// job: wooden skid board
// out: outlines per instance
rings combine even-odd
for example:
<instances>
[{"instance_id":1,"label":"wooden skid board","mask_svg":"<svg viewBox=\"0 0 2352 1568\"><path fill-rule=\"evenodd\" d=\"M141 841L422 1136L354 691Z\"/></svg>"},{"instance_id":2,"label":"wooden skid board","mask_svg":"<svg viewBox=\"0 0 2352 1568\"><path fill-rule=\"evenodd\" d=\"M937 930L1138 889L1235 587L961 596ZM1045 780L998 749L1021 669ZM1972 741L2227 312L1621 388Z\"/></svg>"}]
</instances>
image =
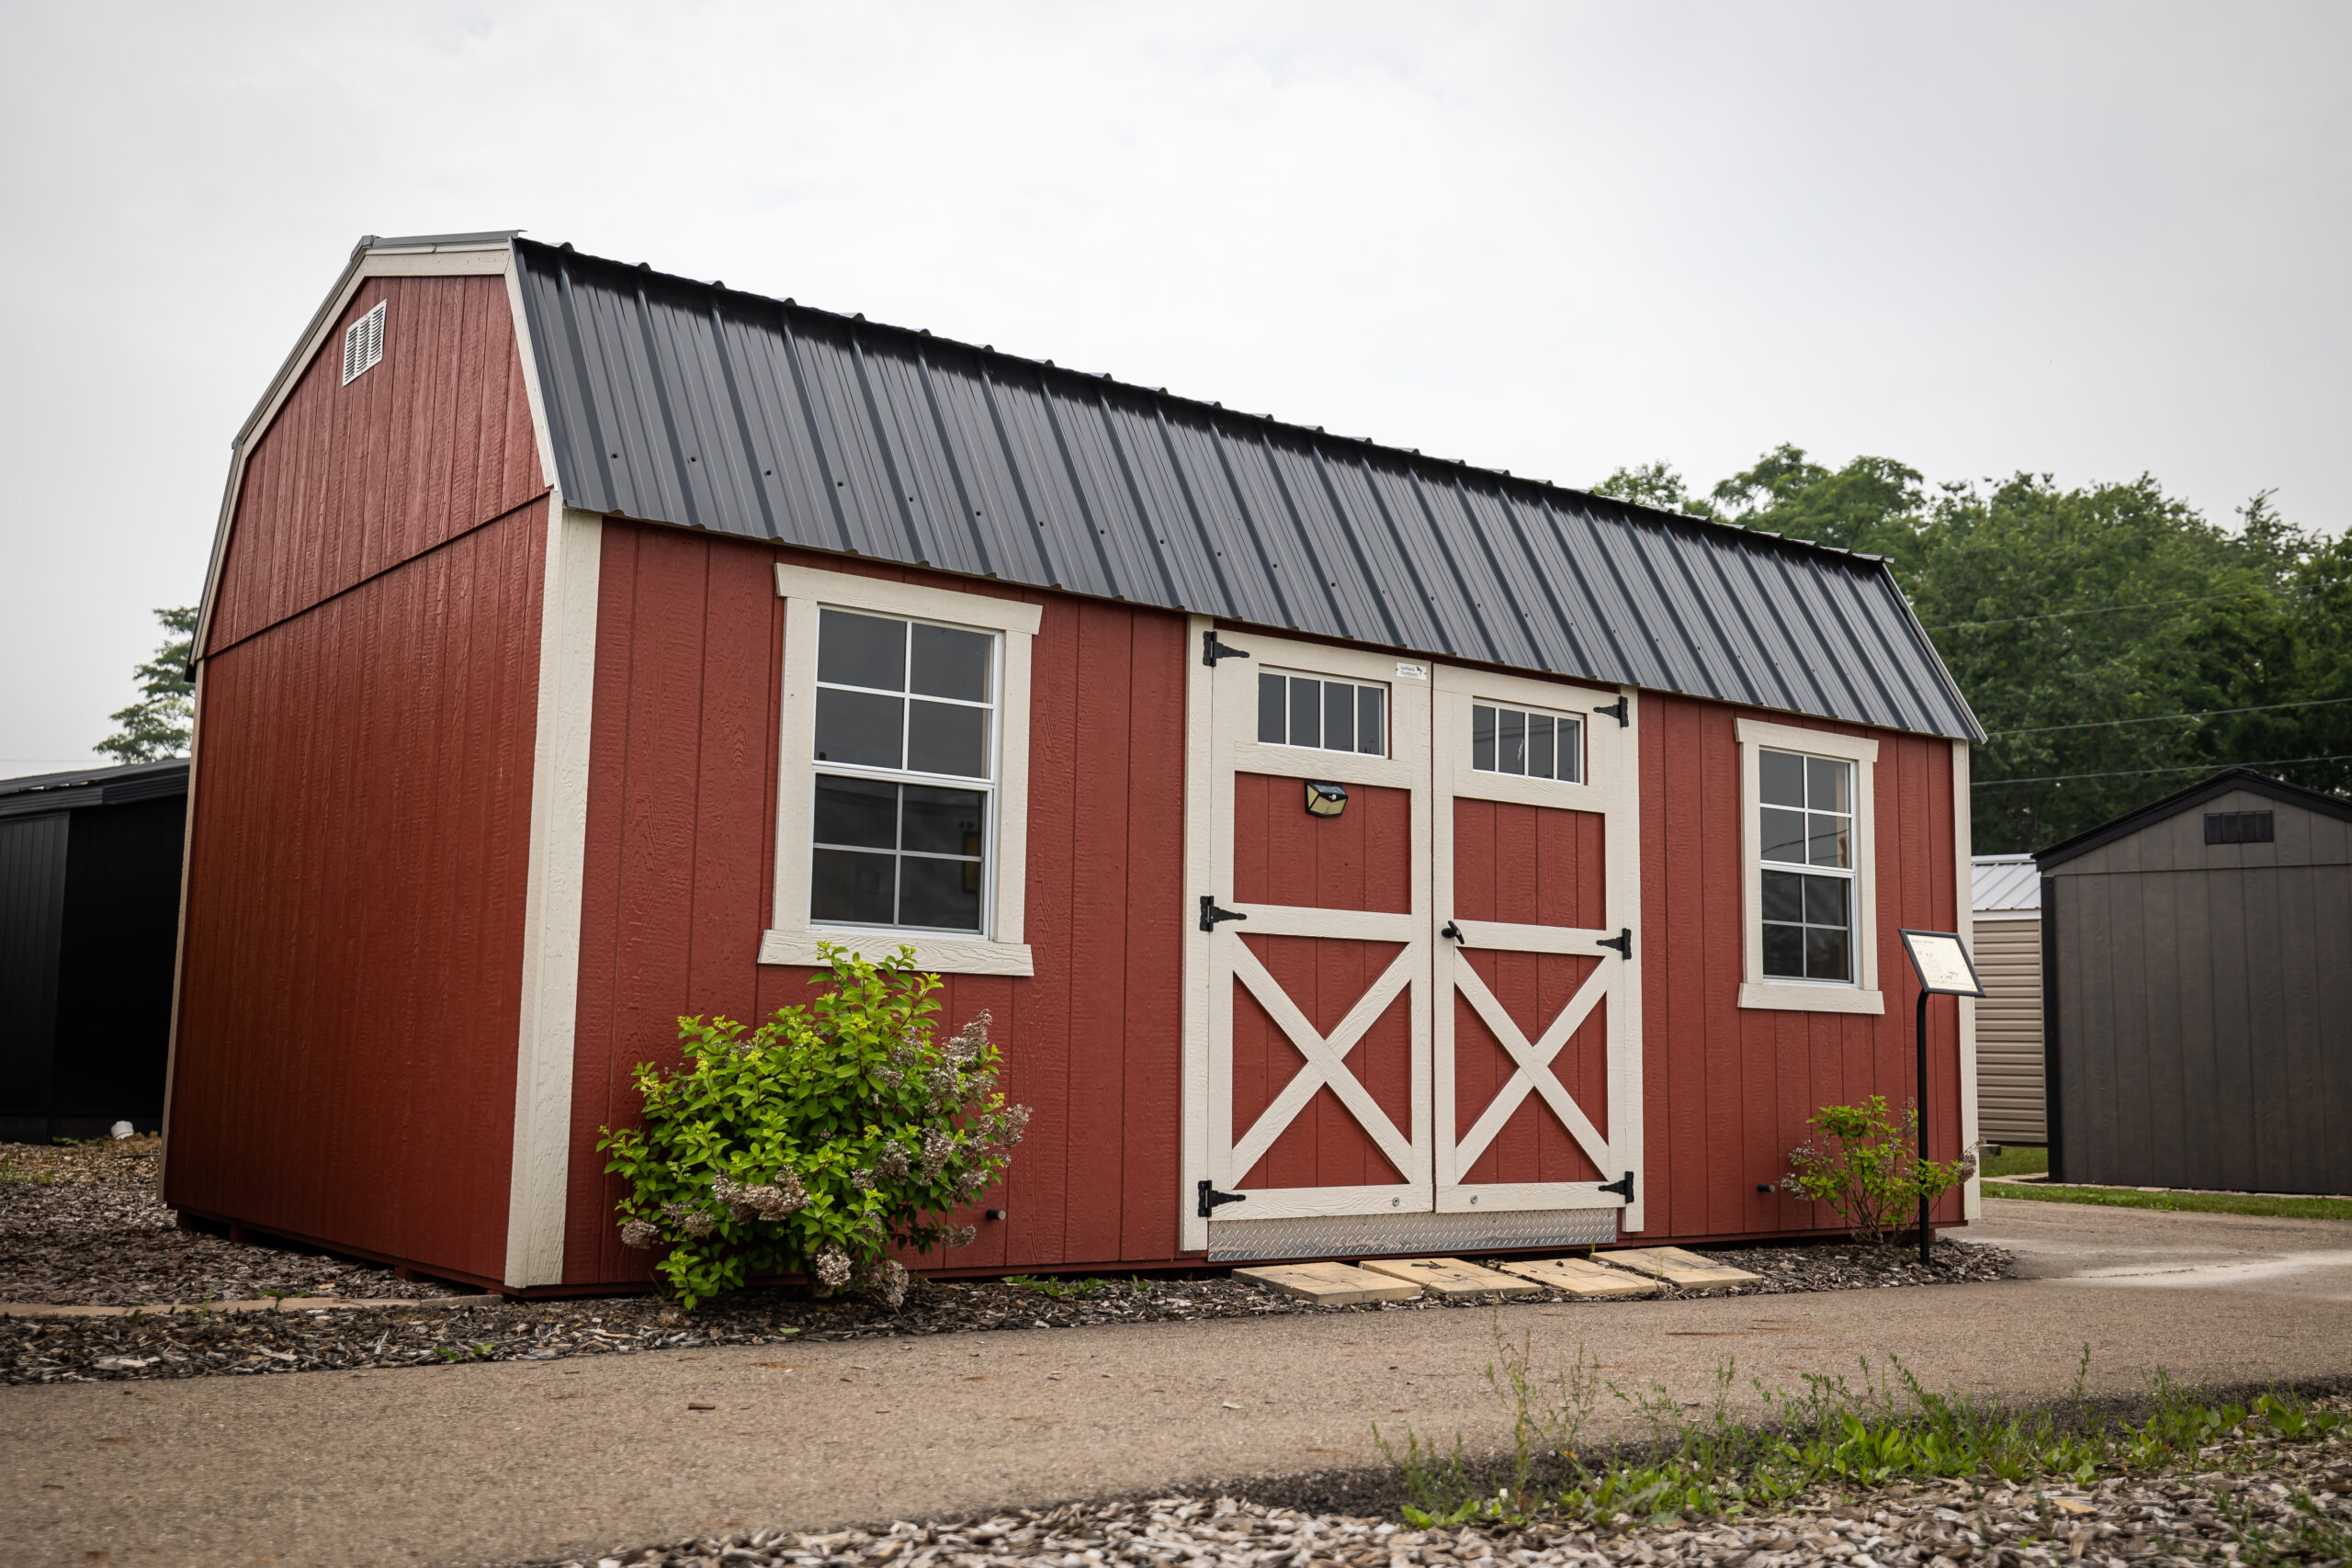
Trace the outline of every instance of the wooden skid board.
<instances>
[{"instance_id":1,"label":"wooden skid board","mask_svg":"<svg viewBox=\"0 0 2352 1568\"><path fill-rule=\"evenodd\" d=\"M1657 1289L1655 1280L1600 1266L1581 1258L1513 1261L1499 1265L1503 1270L1543 1286L1583 1296L1603 1296L1652 1293Z\"/></svg>"},{"instance_id":2,"label":"wooden skid board","mask_svg":"<svg viewBox=\"0 0 2352 1568\"><path fill-rule=\"evenodd\" d=\"M1342 1305L1371 1302L1413 1299L1420 1294L1420 1285L1396 1280L1343 1263L1317 1262L1248 1268L1234 1269L1235 1276L1257 1280L1283 1293L1325 1305Z\"/></svg>"},{"instance_id":3,"label":"wooden skid board","mask_svg":"<svg viewBox=\"0 0 2352 1568\"><path fill-rule=\"evenodd\" d=\"M1489 1294L1521 1295L1536 1293L1541 1288L1532 1282L1453 1258L1370 1259L1363 1268L1423 1286L1443 1297Z\"/></svg>"},{"instance_id":4,"label":"wooden skid board","mask_svg":"<svg viewBox=\"0 0 2352 1568\"><path fill-rule=\"evenodd\" d=\"M1677 1247L1661 1247L1611 1250L1602 1255L1609 1264L1666 1280L1679 1288L1703 1288L1756 1282L1760 1277L1751 1272L1723 1265Z\"/></svg>"}]
</instances>

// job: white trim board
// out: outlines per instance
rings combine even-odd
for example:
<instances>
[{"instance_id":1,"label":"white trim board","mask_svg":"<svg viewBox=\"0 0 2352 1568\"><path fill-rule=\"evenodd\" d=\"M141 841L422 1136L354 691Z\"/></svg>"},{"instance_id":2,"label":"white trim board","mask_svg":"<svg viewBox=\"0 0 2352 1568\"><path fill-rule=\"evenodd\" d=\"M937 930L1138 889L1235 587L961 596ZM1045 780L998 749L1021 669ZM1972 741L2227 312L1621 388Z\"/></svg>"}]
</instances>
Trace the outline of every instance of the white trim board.
<instances>
[{"instance_id":1,"label":"white trim board","mask_svg":"<svg viewBox=\"0 0 2352 1568\"><path fill-rule=\"evenodd\" d=\"M1878 749L1877 740L1741 717L1734 721L1740 754L1740 778L1743 979L1736 1005L1744 1009L1883 1015L1885 1010L1877 970L1874 765ZM1851 985L1767 979L1762 969L1758 747L1849 761L1855 768L1854 833L1855 840L1854 947L1859 981Z\"/></svg>"},{"instance_id":2,"label":"white trim board","mask_svg":"<svg viewBox=\"0 0 2352 1568\"><path fill-rule=\"evenodd\" d=\"M582 911L603 524L596 513L564 509L551 493L545 551L525 928L504 1283L512 1289L562 1282Z\"/></svg>"},{"instance_id":3,"label":"white trim board","mask_svg":"<svg viewBox=\"0 0 2352 1568\"><path fill-rule=\"evenodd\" d=\"M931 972L1028 976L1034 975L1034 955L1024 938L1024 917L1033 641L1042 623L1042 607L1034 603L778 562L775 574L785 614L774 890L770 929L762 935L757 960L764 964L821 964L816 943L828 940L861 952L861 940L883 953L909 946L919 967ZM988 859L987 931L979 936L814 926L808 917L810 837L814 795L812 773L819 612L827 605L972 626L999 633L1001 651L996 736L992 848Z\"/></svg>"},{"instance_id":4,"label":"white trim board","mask_svg":"<svg viewBox=\"0 0 2352 1568\"><path fill-rule=\"evenodd\" d=\"M1951 784L1955 854L1955 927L1973 964L1975 953L1971 894L1973 871L1971 787L1972 754L1967 740L1951 741ZM1959 1018L1960 1134L1962 1151L1974 1149L1980 1135L1980 1112L1977 1066L1975 998L1956 998ZM1963 1187L1963 1219L1973 1222L1982 1217L1981 1177L1972 1177Z\"/></svg>"}]
</instances>

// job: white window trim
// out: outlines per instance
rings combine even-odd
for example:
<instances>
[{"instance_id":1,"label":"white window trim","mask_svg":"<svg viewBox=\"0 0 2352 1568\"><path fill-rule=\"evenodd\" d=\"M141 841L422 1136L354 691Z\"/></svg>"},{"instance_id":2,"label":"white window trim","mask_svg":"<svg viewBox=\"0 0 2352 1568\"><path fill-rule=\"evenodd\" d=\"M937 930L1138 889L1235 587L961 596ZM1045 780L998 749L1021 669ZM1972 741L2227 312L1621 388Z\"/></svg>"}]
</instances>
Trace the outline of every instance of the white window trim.
<instances>
[{"instance_id":1,"label":"white window trim","mask_svg":"<svg viewBox=\"0 0 2352 1568\"><path fill-rule=\"evenodd\" d=\"M1744 1009L1883 1015L1885 1002L1878 983L1875 919L1874 765L1878 748L1876 740L1740 717L1735 720L1741 766L1741 812L1743 973L1737 1005ZM1855 984L1765 979L1762 964L1759 750L1762 747L1848 761L1855 769L1854 847L1854 942L1859 979Z\"/></svg>"},{"instance_id":2,"label":"white window trim","mask_svg":"<svg viewBox=\"0 0 2352 1568\"><path fill-rule=\"evenodd\" d=\"M759 963L798 965L819 964L818 942L833 941L876 959L902 946L913 949L917 966L929 972L1025 976L1035 974L1032 950L1023 939L1032 644L1043 615L1035 604L778 563L775 572L785 616L775 886L771 928L762 935ZM819 612L826 606L948 623L1000 633L1002 649L998 707L994 823L989 854L987 927L980 937L954 937L916 931L867 932L812 927L808 916Z\"/></svg>"}]
</instances>

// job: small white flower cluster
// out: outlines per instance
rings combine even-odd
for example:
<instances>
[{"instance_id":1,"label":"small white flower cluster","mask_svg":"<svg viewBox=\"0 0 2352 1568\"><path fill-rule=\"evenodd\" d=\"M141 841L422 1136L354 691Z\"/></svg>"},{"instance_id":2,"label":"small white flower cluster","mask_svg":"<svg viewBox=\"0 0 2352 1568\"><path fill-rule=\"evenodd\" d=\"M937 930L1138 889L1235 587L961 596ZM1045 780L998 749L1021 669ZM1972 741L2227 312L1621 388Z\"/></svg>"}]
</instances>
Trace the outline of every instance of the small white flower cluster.
<instances>
[{"instance_id":1,"label":"small white flower cluster","mask_svg":"<svg viewBox=\"0 0 2352 1568\"><path fill-rule=\"evenodd\" d=\"M959 1248L971 1246L977 1236L977 1228L969 1224L949 1230L944 1238L945 1247L952 1248Z\"/></svg>"},{"instance_id":2,"label":"small white flower cluster","mask_svg":"<svg viewBox=\"0 0 2352 1568\"><path fill-rule=\"evenodd\" d=\"M898 1309L903 1302L909 1287L910 1278L907 1270L894 1259L885 1258L874 1260L858 1271L858 1283L863 1290L878 1297L892 1310ZM820 1258L820 1273L823 1266Z\"/></svg>"},{"instance_id":3,"label":"small white flower cluster","mask_svg":"<svg viewBox=\"0 0 2352 1568\"><path fill-rule=\"evenodd\" d=\"M727 1207L738 1221L780 1220L807 1206L809 1199L797 1174L787 1166L780 1169L768 1184L739 1184L723 1176L713 1180L713 1196Z\"/></svg>"},{"instance_id":4,"label":"small white flower cluster","mask_svg":"<svg viewBox=\"0 0 2352 1568\"><path fill-rule=\"evenodd\" d=\"M934 1179L956 1149L953 1136L944 1129L935 1127L927 1131L924 1135L922 1166L922 1175L925 1180Z\"/></svg>"},{"instance_id":5,"label":"small white flower cluster","mask_svg":"<svg viewBox=\"0 0 2352 1568\"><path fill-rule=\"evenodd\" d=\"M828 1292L841 1289L849 1282L853 1270L850 1258L838 1246L828 1246L820 1251L816 1260L815 1270L819 1283Z\"/></svg>"},{"instance_id":6,"label":"small white flower cluster","mask_svg":"<svg viewBox=\"0 0 2352 1568\"><path fill-rule=\"evenodd\" d=\"M625 1247L637 1249L650 1249L661 1240L661 1229L650 1222L641 1218L630 1218L620 1227L620 1239Z\"/></svg>"},{"instance_id":7,"label":"small white flower cluster","mask_svg":"<svg viewBox=\"0 0 2352 1568\"><path fill-rule=\"evenodd\" d=\"M874 1163L873 1174L878 1179L895 1184L902 1181L910 1174L911 1163L905 1148L895 1143L888 1144Z\"/></svg>"}]
</instances>

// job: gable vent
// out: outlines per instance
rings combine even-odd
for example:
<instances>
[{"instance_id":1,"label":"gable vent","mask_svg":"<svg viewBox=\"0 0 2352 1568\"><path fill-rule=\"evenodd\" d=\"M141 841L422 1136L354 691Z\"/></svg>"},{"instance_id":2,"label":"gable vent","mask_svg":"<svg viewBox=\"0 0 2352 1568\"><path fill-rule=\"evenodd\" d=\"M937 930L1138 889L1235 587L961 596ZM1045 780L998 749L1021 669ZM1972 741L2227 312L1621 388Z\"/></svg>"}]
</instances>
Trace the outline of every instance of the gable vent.
<instances>
[{"instance_id":1,"label":"gable vent","mask_svg":"<svg viewBox=\"0 0 2352 1568\"><path fill-rule=\"evenodd\" d=\"M382 359L384 331L388 301L381 301L346 330L344 346L342 381L346 385Z\"/></svg>"},{"instance_id":2,"label":"gable vent","mask_svg":"<svg viewBox=\"0 0 2352 1568\"><path fill-rule=\"evenodd\" d=\"M2205 843L2209 845L2268 842L2274 841L2274 813L2268 809L2206 814L2204 819Z\"/></svg>"}]
</instances>

